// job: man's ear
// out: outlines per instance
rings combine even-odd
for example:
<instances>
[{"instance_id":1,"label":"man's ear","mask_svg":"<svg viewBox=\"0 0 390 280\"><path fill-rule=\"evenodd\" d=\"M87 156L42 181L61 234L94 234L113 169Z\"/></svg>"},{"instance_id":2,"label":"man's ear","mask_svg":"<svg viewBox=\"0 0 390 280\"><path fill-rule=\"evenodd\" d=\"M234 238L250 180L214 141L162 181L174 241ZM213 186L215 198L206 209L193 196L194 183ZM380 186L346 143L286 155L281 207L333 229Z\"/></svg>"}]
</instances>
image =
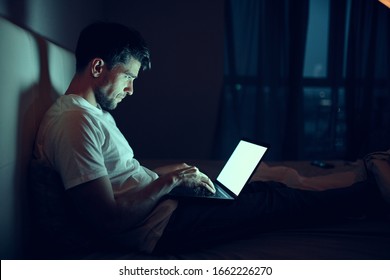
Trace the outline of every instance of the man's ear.
<instances>
[{"instance_id":1,"label":"man's ear","mask_svg":"<svg viewBox=\"0 0 390 280\"><path fill-rule=\"evenodd\" d=\"M91 72L92 76L96 78L100 76L103 71L104 64L105 64L103 59L99 58L94 58L91 63Z\"/></svg>"}]
</instances>

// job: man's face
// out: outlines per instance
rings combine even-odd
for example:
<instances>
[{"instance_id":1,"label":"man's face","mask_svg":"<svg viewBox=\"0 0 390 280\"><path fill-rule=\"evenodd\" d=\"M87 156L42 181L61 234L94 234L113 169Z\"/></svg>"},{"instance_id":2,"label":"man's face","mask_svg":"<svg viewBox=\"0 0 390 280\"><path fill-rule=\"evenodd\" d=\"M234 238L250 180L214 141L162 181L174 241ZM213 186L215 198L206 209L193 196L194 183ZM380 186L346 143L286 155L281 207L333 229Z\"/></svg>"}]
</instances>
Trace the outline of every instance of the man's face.
<instances>
[{"instance_id":1,"label":"man's face","mask_svg":"<svg viewBox=\"0 0 390 280\"><path fill-rule=\"evenodd\" d=\"M95 87L94 92L97 103L104 109L108 110L112 110L116 108L118 103L122 101L122 99L128 95L132 95L134 90L133 85L134 81L137 77L141 66L140 62L132 58L125 64L118 64L110 70L106 69L104 74L101 78L101 82Z\"/></svg>"}]
</instances>

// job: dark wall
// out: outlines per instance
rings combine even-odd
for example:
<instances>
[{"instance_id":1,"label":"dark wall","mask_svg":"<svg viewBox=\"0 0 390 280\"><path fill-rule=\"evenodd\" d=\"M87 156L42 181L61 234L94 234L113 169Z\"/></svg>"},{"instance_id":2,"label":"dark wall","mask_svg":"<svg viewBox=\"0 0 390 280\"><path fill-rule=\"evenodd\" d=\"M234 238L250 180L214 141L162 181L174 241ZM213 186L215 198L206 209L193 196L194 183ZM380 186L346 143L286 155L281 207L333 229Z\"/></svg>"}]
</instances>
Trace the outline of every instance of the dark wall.
<instances>
[{"instance_id":1,"label":"dark wall","mask_svg":"<svg viewBox=\"0 0 390 280\"><path fill-rule=\"evenodd\" d=\"M10 20L20 26L32 31L65 48L73 51L75 46L79 31L88 23L95 20L100 19L106 15L103 6L104 0L58 0L54 1L50 0L0 0L0 15Z\"/></svg>"},{"instance_id":2,"label":"dark wall","mask_svg":"<svg viewBox=\"0 0 390 280\"><path fill-rule=\"evenodd\" d=\"M214 133L218 111L218 104L223 74L223 0L210 1L204 0L181 1L176 0L166 1L134 1L123 8L128 1L122 1L124 5L115 5L108 11L113 19L114 15L123 22L133 26L143 33L150 46L152 54L152 69L147 72L141 73L135 84L135 92L133 96L127 98L114 112L118 125L130 142L137 156L141 158L210 158L214 137Z\"/></svg>"}]
</instances>

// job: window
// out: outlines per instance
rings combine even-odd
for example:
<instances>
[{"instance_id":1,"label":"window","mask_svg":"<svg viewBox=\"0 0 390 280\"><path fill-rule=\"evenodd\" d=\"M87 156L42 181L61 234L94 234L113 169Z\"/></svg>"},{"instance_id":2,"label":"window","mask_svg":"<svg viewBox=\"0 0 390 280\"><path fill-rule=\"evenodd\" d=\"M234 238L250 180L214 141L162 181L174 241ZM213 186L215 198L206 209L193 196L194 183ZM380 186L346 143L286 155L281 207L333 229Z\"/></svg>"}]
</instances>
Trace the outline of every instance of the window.
<instances>
[{"instance_id":1,"label":"window","mask_svg":"<svg viewBox=\"0 0 390 280\"><path fill-rule=\"evenodd\" d=\"M219 146L228 147L223 153L230 151L234 144L224 145L228 142L234 143L242 137L252 137L256 140L272 143L272 148L268 154L272 160L307 160L316 158L329 159L355 159L371 151L388 149L390 141L390 58L389 45L390 17L387 8L375 1L329 0L286 0L282 1L226 0L225 75L220 117Z\"/></svg>"}]
</instances>

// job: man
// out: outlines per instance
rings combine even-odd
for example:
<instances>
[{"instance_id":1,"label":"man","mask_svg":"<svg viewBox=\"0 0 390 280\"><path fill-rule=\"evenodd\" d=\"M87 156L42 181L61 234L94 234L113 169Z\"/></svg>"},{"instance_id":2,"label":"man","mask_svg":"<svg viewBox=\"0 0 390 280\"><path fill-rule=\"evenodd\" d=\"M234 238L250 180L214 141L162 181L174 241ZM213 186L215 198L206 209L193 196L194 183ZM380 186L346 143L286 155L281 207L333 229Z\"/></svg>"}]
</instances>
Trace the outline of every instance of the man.
<instances>
[{"instance_id":1,"label":"man","mask_svg":"<svg viewBox=\"0 0 390 280\"><path fill-rule=\"evenodd\" d=\"M106 242L115 241L123 248L136 249L147 252L176 250L189 244L196 246L216 242L215 234L223 232L222 236L228 239L255 232L310 223L318 218L333 219L341 213L349 214L362 206L370 189L360 184L343 190L334 190L323 192L313 192L293 189L276 182L254 182L248 185L238 199L231 203L197 202L175 201L164 196L180 184L188 187L201 186L211 192L215 192L213 184L208 177L195 167L182 164L163 167L152 171L140 165L128 143L117 127L114 120L107 110L113 110L128 95L132 95L134 91L134 82L140 71L150 68L149 50L140 34L136 31L116 23L96 23L87 27L81 32L76 49L76 72L64 96L60 97L45 115L38 133L35 150L35 156L39 162L57 171L60 175L76 217L87 230L87 235ZM347 198L350 204L344 203Z\"/></svg>"},{"instance_id":2,"label":"man","mask_svg":"<svg viewBox=\"0 0 390 280\"><path fill-rule=\"evenodd\" d=\"M195 167L182 164L160 168L155 173L142 166L134 159L132 149L118 129L111 115L105 111L115 109L119 102L128 95L133 95L133 84L141 68L147 70L150 66L149 51L143 39L138 32L115 23L96 23L85 28L80 35L76 50L76 72L64 96L60 97L47 113L42 123L37 137L35 155L40 161L56 170L61 176L65 189L78 211L89 225L93 226L94 230L106 234L117 233L138 226L137 232L144 232L146 236L136 234L138 238L142 239L141 250L150 251L155 244L177 203L171 200L157 203L178 184L201 185L213 192L215 191L212 182ZM134 244L139 244L141 241L134 238Z\"/></svg>"}]
</instances>

